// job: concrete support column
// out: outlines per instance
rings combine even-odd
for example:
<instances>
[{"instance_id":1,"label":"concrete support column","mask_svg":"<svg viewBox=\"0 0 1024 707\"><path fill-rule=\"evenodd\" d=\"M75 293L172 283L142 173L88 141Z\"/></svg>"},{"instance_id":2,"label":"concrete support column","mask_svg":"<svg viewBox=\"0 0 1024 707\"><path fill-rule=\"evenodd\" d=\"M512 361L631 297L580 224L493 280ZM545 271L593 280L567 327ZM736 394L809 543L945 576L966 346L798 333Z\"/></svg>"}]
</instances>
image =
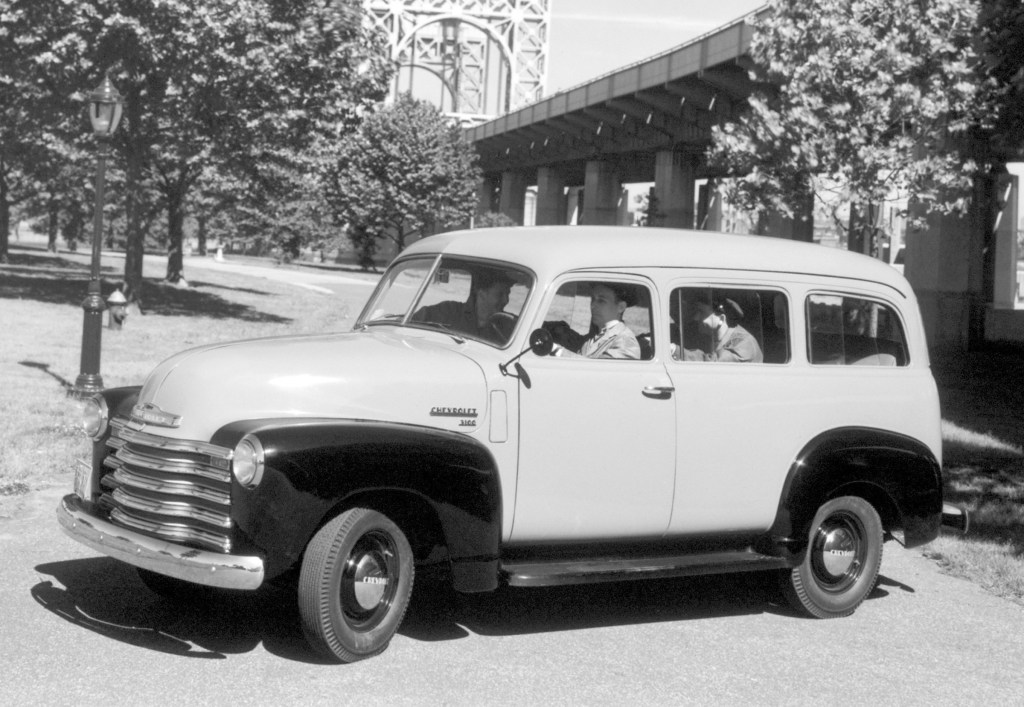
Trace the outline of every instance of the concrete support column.
<instances>
[{"instance_id":1,"label":"concrete support column","mask_svg":"<svg viewBox=\"0 0 1024 707\"><path fill-rule=\"evenodd\" d=\"M691 156L667 150L657 152L655 156L655 182L654 191L656 210L652 225L667 227L690 229L694 228L695 209L695 161Z\"/></svg>"},{"instance_id":2,"label":"concrete support column","mask_svg":"<svg viewBox=\"0 0 1024 707\"><path fill-rule=\"evenodd\" d=\"M500 184L499 179L494 175L484 175L478 184L476 193L477 197L477 202L476 213L478 216L492 212L497 211L498 207L497 200Z\"/></svg>"},{"instance_id":3,"label":"concrete support column","mask_svg":"<svg viewBox=\"0 0 1024 707\"><path fill-rule=\"evenodd\" d=\"M1018 246L1016 232L1018 217L1019 179L1014 175L1004 174L996 184L996 193L998 213L995 225L995 234L993 290L993 306L997 309L1013 309L1016 305L1018 290L1017 272L1018 254Z\"/></svg>"},{"instance_id":4,"label":"concrete support column","mask_svg":"<svg viewBox=\"0 0 1024 707\"><path fill-rule=\"evenodd\" d=\"M956 355L965 352L973 342L979 341L983 337L984 301L982 290L983 263L982 235L983 231L979 212L983 207L975 207L969 217L945 216L933 213L927 216L925 229L907 232L905 275L916 293L922 314L929 346L933 353L942 356ZM923 213L923 207L911 206L912 212ZM982 196L977 190L974 197Z\"/></svg>"},{"instance_id":5,"label":"concrete support column","mask_svg":"<svg viewBox=\"0 0 1024 707\"><path fill-rule=\"evenodd\" d=\"M699 188L699 203L697 222L694 227L698 230L721 231L723 218L723 208L721 195L717 191L714 179L710 179Z\"/></svg>"},{"instance_id":6,"label":"concrete support column","mask_svg":"<svg viewBox=\"0 0 1024 707\"><path fill-rule=\"evenodd\" d=\"M567 221L567 201L565 193L565 180L563 176L557 169L550 167L542 167L538 169L537 180L536 225L565 225Z\"/></svg>"},{"instance_id":7,"label":"concrete support column","mask_svg":"<svg viewBox=\"0 0 1024 707\"><path fill-rule=\"evenodd\" d=\"M585 225L617 225L619 217L618 213L622 187L620 179L614 164L604 161L592 160L587 162L585 176L583 218L581 222Z\"/></svg>"},{"instance_id":8,"label":"concrete support column","mask_svg":"<svg viewBox=\"0 0 1024 707\"><path fill-rule=\"evenodd\" d=\"M525 195L527 186L526 175L518 172L508 171L501 174L500 202L499 211L521 226L524 222Z\"/></svg>"}]
</instances>

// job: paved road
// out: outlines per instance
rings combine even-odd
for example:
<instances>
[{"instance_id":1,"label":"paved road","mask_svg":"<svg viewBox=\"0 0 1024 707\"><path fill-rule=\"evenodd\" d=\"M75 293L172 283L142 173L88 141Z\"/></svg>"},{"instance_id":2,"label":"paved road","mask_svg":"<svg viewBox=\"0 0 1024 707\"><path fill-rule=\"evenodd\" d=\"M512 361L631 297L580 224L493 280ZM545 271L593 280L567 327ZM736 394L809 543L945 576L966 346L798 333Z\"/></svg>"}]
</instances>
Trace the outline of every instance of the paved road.
<instances>
[{"instance_id":1,"label":"paved road","mask_svg":"<svg viewBox=\"0 0 1024 707\"><path fill-rule=\"evenodd\" d=\"M380 274L340 271L326 269L321 270L305 267L283 267L263 266L240 262L234 262L227 255L224 260L219 261L212 257L190 257L185 259L186 278L191 269L206 269L226 271L288 283L327 294L338 294L340 287L353 285L366 288L363 298L368 297L371 289L379 281ZM151 256L159 259L163 256Z\"/></svg>"},{"instance_id":2,"label":"paved road","mask_svg":"<svg viewBox=\"0 0 1024 707\"><path fill-rule=\"evenodd\" d=\"M378 705L503 704L527 705L834 704L930 705L1021 704L1024 694L1024 610L964 581L946 576L918 553L887 544L880 586L854 616L836 621L803 620L774 603L762 577L751 575L553 589L509 590L455 602L440 592L417 595L407 620L384 656L350 666L321 664L308 652L298 629L294 596L276 589L222 600L215 606L176 607L148 593L129 567L98 555L65 537L57 528L53 509L66 487L36 491L13 518L0 520L0 619L2 623L0 701L6 705L117 704L155 705L340 704Z\"/></svg>"}]
</instances>

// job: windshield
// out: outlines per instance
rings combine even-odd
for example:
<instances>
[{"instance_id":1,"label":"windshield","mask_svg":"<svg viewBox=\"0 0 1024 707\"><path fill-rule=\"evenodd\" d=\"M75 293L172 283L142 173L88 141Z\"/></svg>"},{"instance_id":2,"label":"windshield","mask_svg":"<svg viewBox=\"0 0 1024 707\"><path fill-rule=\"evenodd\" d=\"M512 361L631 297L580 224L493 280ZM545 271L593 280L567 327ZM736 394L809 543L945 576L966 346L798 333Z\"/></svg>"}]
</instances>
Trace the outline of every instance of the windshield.
<instances>
[{"instance_id":1,"label":"windshield","mask_svg":"<svg viewBox=\"0 0 1024 707\"><path fill-rule=\"evenodd\" d=\"M435 258L414 258L398 262L386 272L377 290L356 325L401 324L414 327L438 329L460 337L476 339L498 346L508 345L533 283L533 277L526 272L511 266L443 256L435 266Z\"/></svg>"}]
</instances>

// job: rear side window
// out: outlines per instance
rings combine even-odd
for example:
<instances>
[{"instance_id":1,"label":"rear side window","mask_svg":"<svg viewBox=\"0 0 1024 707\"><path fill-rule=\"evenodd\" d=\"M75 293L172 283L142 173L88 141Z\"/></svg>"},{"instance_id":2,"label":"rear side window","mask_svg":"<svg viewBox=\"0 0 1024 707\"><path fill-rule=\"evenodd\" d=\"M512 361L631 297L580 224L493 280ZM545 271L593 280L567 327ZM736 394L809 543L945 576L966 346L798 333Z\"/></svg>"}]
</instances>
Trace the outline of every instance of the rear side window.
<instances>
[{"instance_id":1,"label":"rear side window","mask_svg":"<svg viewBox=\"0 0 1024 707\"><path fill-rule=\"evenodd\" d=\"M790 356L788 309L788 299L783 292L765 289L743 289L709 286L677 288L671 292L670 306L672 357L677 360L698 361L771 363L776 364L789 362Z\"/></svg>"},{"instance_id":2,"label":"rear side window","mask_svg":"<svg viewBox=\"0 0 1024 707\"><path fill-rule=\"evenodd\" d=\"M814 294L807 298L808 354L810 363L820 365L849 365L906 366L908 362L906 339L901 321L893 308L884 303L846 295Z\"/></svg>"}]
</instances>

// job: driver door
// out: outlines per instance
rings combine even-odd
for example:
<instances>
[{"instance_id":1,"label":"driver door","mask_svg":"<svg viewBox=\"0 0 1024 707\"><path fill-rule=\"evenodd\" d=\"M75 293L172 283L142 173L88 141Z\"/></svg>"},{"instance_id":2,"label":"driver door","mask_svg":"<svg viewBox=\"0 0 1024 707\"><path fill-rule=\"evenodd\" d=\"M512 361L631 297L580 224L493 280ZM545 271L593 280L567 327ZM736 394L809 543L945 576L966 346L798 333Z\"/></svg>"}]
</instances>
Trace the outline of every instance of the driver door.
<instances>
[{"instance_id":1,"label":"driver door","mask_svg":"<svg viewBox=\"0 0 1024 707\"><path fill-rule=\"evenodd\" d=\"M520 449L516 499L511 541L522 543L658 537L667 530L672 507L675 471L675 402L666 368L649 349L643 352L647 360L634 360L526 355L521 362L530 384L520 383ZM586 295L575 295L570 303L556 295L545 316L545 322L568 313L573 329L580 330L589 323L589 307ZM649 290L644 286L642 303L629 308L622 320L636 333L649 335L651 318Z\"/></svg>"}]
</instances>

